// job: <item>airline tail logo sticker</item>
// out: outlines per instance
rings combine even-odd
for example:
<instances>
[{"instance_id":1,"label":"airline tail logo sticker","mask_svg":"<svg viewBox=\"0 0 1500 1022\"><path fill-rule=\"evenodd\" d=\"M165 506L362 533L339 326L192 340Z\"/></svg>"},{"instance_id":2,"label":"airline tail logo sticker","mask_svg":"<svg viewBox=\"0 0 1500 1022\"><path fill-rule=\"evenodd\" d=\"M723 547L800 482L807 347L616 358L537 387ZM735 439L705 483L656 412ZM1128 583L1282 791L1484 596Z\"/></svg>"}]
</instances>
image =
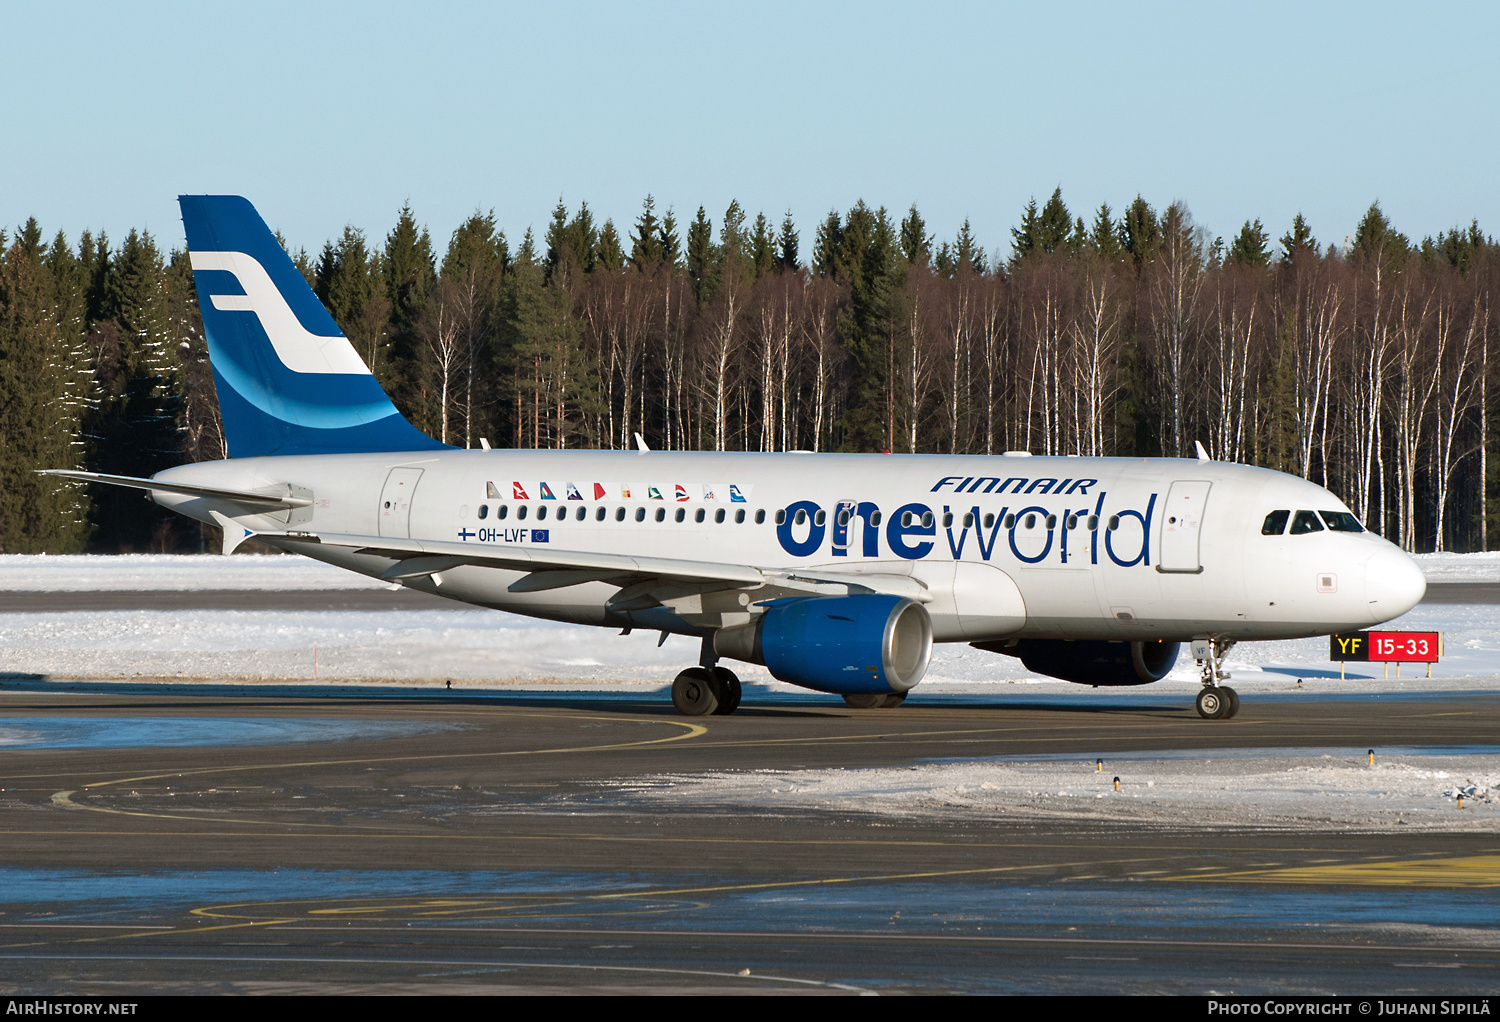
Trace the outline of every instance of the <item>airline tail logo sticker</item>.
<instances>
[{"instance_id":1,"label":"airline tail logo sticker","mask_svg":"<svg viewBox=\"0 0 1500 1022\"><path fill-rule=\"evenodd\" d=\"M747 498L741 490L739 486L731 483L729 489L731 502L736 503L743 503L747 502Z\"/></svg>"},{"instance_id":2,"label":"airline tail logo sticker","mask_svg":"<svg viewBox=\"0 0 1500 1022\"><path fill-rule=\"evenodd\" d=\"M686 488L681 484L675 484L675 499L679 502L684 502L690 499Z\"/></svg>"},{"instance_id":3,"label":"airline tail logo sticker","mask_svg":"<svg viewBox=\"0 0 1500 1022\"><path fill-rule=\"evenodd\" d=\"M566 496L568 500L584 500L575 483L569 482L566 485Z\"/></svg>"},{"instance_id":4,"label":"airline tail logo sticker","mask_svg":"<svg viewBox=\"0 0 1500 1022\"><path fill-rule=\"evenodd\" d=\"M593 484L593 492L595 500L601 500L605 498L606 494L606 488L601 484L597 482Z\"/></svg>"},{"instance_id":5,"label":"airline tail logo sticker","mask_svg":"<svg viewBox=\"0 0 1500 1022\"><path fill-rule=\"evenodd\" d=\"M493 481L486 481L486 498L494 500L501 499L500 494Z\"/></svg>"},{"instance_id":6,"label":"airline tail logo sticker","mask_svg":"<svg viewBox=\"0 0 1500 1022\"><path fill-rule=\"evenodd\" d=\"M622 485L622 499L631 499L632 494L629 485Z\"/></svg>"},{"instance_id":7,"label":"airline tail logo sticker","mask_svg":"<svg viewBox=\"0 0 1500 1022\"><path fill-rule=\"evenodd\" d=\"M246 253L229 251L194 251L189 254L194 271L225 271L235 276L243 293L207 295L214 308L226 312L250 312L256 315L277 357L288 370L306 374L371 375L369 370L345 336L319 336L305 328L260 262Z\"/></svg>"},{"instance_id":8,"label":"airline tail logo sticker","mask_svg":"<svg viewBox=\"0 0 1500 1022\"><path fill-rule=\"evenodd\" d=\"M540 490L540 499L547 500L553 500L557 499L547 483L542 482L539 484Z\"/></svg>"},{"instance_id":9,"label":"airline tail logo sticker","mask_svg":"<svg viewBox=\"0 0 1500 1022\"><path fill-rule=\"evenodd\" d=\"M659 488L655 486L648 486L648 499L663 500L663 496Z\"/></svg>"},{"instance_id":10,"label":"airline tail logo sticker","mask_svg":"<svg viewBox=\"0 0 1500 1022\"><path fill-rule=\"evenodd\" d=\"M520 481L513 481L513 499L518 500L528 500L530 499Z\"/></svg>"},{"instance_id":11,"label":"airline tail logo sticker","mask_svg":"<svg viewBox=\"0 0 1500 1022\"><path fill-rule=\"evenodd\" d=\"M718 502L718 497L716 496L717 484L711 484L704 487L704 491L703 500Z\"/></svg>"}]
</instances>

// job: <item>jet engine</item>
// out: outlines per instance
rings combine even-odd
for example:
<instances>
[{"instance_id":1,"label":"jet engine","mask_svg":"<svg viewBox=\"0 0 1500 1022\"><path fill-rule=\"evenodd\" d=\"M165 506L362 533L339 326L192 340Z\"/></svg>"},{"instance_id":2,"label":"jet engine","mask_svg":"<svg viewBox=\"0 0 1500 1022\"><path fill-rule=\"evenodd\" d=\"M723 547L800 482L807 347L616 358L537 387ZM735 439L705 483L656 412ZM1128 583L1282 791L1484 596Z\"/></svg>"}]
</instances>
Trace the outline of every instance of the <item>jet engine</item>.
<instances>
[{"instance_id":1,"label":"jet engine","mask_svg":"<svg viewBox=\"0 0 1500 1022\"><path fill-rule=\"evenodd\" d=\"M718 655L765 665L777 679L812 689L837 694L904 693L921 681L930 661L933 637L931 621L924 607L909 599L880 593L838 597L790 597L769 602L763 614L749 624L722 628L714 635L714 650Z\"/></svg>"},{"instance_id":2,"label":"jet engine","mask_svg":"<svg viewBox=\"0 0 1500 1022\"><path fill-rule=\"evenodd\" d=\"M1180 641L1160 640L1137 641L1055 640L1022 639L1003 642L974 643L977 648L1018 657L1028 669L1037 673L1077 683L1101 686L1123 686L1145 684L1160 680L1169 673L1177 661L1181 645Z\"/></svg>"}]
</instances>

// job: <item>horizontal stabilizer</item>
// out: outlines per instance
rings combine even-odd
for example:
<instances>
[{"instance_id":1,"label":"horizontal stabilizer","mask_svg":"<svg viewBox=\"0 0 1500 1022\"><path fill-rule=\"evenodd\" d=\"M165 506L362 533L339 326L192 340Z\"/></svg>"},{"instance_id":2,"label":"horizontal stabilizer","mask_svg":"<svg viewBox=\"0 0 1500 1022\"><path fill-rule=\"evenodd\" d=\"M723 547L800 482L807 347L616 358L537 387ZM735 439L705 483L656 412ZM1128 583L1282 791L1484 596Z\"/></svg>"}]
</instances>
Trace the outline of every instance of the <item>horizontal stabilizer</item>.
<instances>
[{"instance_id":1,"label":"horizontal stabilizer","mask_svg":"<svg viewBox=\"0 0 1500 1022\"><path fill-rule=\"evenodd\" d=\"M311 506L312 499L284 494L270 494L164 481L149 478L122 476L72 470L38 470L40 474L89 482L93 482L159 492L225 500L252 509L252 513L293 509Z\"/></svg>"}]
</instances>

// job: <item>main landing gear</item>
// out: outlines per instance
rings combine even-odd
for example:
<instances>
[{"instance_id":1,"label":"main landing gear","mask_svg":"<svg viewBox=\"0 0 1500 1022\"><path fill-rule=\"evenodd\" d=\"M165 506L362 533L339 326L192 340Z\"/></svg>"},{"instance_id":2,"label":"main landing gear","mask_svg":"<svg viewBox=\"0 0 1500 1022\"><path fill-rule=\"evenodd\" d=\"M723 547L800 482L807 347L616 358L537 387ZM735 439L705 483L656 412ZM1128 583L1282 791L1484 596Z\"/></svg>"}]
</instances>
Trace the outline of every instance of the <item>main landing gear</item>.
<instances>
[{"instance_id":1,"label":"main landing gear","mask_svg":"<svg viewBox=\"0 0 1500 1022\"><path fill-rule=\"evenodd\" d=\"M740 702L742 689L740 681L732 671L719 666L703 667L687 668L677 676L672 685L672 700L679 712L687 716L725 715L735 712Z\"/></svg>"},{"instance_id":2,"label":"main landing gear","mask_svg":"<svg viewBox=\"0 0 1500 1022\"><path fill-rule=\"evenodd\" d=\"M1227 676L1222 670L1223 658L1234 644L1234 640L1211 639L1206 641L1193 640L1193 652L1201 667L1201 678L1203 686L1195 701L1197 712L1205 719L1229 719L1237 714L1240 704L1238 692L1222 683Z\"/></svg>"}]
</instances>

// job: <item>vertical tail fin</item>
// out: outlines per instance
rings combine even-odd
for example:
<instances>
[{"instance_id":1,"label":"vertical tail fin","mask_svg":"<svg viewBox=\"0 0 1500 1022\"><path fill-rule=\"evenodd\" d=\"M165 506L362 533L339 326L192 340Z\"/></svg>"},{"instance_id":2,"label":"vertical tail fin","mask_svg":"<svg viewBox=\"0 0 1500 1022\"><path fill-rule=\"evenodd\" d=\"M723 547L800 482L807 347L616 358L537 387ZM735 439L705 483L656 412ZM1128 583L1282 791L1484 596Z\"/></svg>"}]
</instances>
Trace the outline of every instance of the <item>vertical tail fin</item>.
<instances>
[{"instance_id":1,"label":"vertical tail fin","mask_svg":"<svg viewBox=\"0 0 1500 1022\"><path fill-rule=\"evenodd\" d=\"M445 447L413 427L398 411L248 200L237 196L179 196L180 204L230 457L430 450Z\"/></svg>"}]
</instances>

